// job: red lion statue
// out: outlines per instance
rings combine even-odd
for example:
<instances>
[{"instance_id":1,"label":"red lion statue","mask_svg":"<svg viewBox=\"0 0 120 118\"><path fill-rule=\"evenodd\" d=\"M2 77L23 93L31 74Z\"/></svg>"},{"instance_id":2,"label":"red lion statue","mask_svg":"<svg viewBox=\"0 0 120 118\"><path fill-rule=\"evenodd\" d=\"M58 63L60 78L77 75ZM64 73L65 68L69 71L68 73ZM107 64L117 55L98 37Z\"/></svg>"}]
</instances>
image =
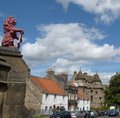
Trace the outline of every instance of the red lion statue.
<instances>
[{"instance_id":1,"label":"red lion statue","mask_svg":"<svg viewBox=\"0 0 120 118\"><path fill-rule=\"evenodd\" d=\"M7 19L5 19L3 27L5 35L2 41L2 46L7 47L15 47L14 44L14 39L17 39L18 41L18 45L17 46L19 49L20 45L21 41L22 43L22 37L24 33L25 32L21 29L19 29L15 28L16 24L16 21L14 17L12 16L8 17Z\"/></svg>"}]
</instances>

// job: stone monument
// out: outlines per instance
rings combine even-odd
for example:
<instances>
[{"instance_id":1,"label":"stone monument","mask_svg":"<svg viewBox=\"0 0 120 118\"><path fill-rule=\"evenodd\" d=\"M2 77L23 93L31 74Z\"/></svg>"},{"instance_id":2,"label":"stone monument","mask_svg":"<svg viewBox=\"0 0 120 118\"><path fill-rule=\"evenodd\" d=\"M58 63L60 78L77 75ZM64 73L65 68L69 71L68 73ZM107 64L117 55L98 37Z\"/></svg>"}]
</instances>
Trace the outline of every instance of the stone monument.
<instances>
[{"instance_id":1,"label":"stone monument","mask_svg":"<svg viewBox=\"0 0 120 118\"><path fill-rule=\"evenodd\" d=\"M16 25L16 21L14 17L12 16L9 17L5 19L3 27L5 35L2 41L2 46L7 47L14 47L14 39L17 39L18 40L18 44L17 46L19 49L20 45L21 41L22 43L22 37L24 33L22 29L19 29L15 27ZM18 34L19 33L21 34Z\"/></svg>"},{"instance_id":2,"label":"stone monument","mask_svg":"<svg viewBox=\"0 0 120 118\"><path fill-rule=\"evenodd\" d=\"M26 79L30 77L30 70L28 66L27 66L25 62L22 58L21 52L19 50L20 44L22 41L23 30L15 28L16 21L15 21L14 17L8 17L5 21L3 26L5 35L2 41L2 46L0 46L0 118L32 118L32 117L26 108L25 109L24 103L26 88ZM18 41L18 45L17 48L14 44L14 39L17 39ZM19 35L17 34L20 33Z\"/></svg>"}]
</instances>

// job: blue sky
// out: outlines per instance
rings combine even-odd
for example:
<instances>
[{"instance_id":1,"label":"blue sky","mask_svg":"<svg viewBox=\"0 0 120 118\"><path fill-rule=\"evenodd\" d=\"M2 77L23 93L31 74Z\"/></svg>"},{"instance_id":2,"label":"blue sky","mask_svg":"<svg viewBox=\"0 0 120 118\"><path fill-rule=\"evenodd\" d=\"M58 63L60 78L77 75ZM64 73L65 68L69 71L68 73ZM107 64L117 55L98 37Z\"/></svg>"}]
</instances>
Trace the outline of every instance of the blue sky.
<instances>
[{"instance_id":1,"label":"blue sky","mask_svg":"<svg viewBox=\"0 0 120 118\"><path fill-rule=\"evenodd\" d=\"M68 72L70 79L74 71L80 71L80 67L83 72L86 72L91 75L96 73L96 70L104 83L107 83L112 75L116 72L119 72L120 68L120 48L119 44L120 36L120 0L92 0L94 1L86 0L19 0L21 1L15 0L0 0L0 39L1 41L3 36L4 36L2 27L3 27L3 20L9 16L14 16L17 21L17 27L23 29L25 33L23 39L20 50L23 55L23 57L30 68L32 75L41 76L45 76L48 68L52 68L55 70L56 74L64 71Z\"/></svg>"}]
</instances>

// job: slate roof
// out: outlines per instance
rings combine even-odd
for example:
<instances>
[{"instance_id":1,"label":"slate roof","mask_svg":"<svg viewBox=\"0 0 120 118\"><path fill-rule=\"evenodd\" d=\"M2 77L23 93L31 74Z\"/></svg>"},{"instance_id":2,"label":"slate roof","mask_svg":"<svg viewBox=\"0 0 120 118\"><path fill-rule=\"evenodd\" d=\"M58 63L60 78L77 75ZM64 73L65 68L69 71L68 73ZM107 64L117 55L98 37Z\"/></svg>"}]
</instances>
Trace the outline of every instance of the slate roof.
<instances>
[{"instance_id":1,"label":"slate roof","mask_svg":"<svg viewBox=\"0 0 120 118\"><path fill-rule=\"evenodd\" d=\"M78 79L85 80L84 75L82 72L83 71L79 71L79 72L76 77L76 79Z\"/></svg>"},{"instance_id":2,"label":"slate roof","mask_svg":"<svg viewBox=\"0 0 120 118\"><path fill-rule=\"evenodd\" d=\"M32 77L32 82L38 86L44 93L52 94L61 95L66 95L66 94L64 90L64 88L60 88L58 84L56 84L58 83L53 80L45 78L43 78L32 76L31 79Z\"/></svg>"},{"instance_id":3,"label":"slate roof","mask_svg":"<svg viewBox=\"0 0 120 118\"><path fill-rule=\"evenodd\" d=\"M97 82L101 82L101 81L98 74L96 72L96 74L92 76L87 74L88 73L82 73L82 71L79 71L77 75L76 73L75 80L84 80L90 83Z\"/></svg>"},{"instance_id":4,"label":"slate roof","mask_svg":"<svg viewBox=\"0 0 120 118\"><path fill-rule=\"evenodd\" d=\"M102 82L101 81L98 74L96 73L94 76L94 81L98 82Z\"/></svg>"}]
</instances>

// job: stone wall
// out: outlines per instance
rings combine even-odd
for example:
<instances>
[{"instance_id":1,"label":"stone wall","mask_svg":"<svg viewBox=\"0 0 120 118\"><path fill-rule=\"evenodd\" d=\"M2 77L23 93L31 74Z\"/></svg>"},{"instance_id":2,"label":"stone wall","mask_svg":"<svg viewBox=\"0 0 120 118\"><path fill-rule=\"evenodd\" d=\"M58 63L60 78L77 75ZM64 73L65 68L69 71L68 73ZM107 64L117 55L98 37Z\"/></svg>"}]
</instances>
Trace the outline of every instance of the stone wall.
<instances>
[{"instance_id":1,"label":"stone wall","mask_svg":"<svg viewBox=\"0 0 120 118\"><path fill-rule=\"evenodd\" d=\"M40 113L41 106L42 100L42 93L40 89L41 88L38 88L32 81L30 77L29 80L27 82L26 93L25 102L25 106L31 111L35 112L39 112Z\"/></svg>"},{"instance_id":2,"label":"stone wall","mask_svg":"<svg viewBox=\"0 0 120 118\"><path fill-rule=\"evenodd\" d=\"M0 51L1 61L2 68L0 68L0 82L2 85L1 91L2 91L1 97L1 101L2 105L0 106L1 112L1 116L0 118L32 118L30 114L28 112L24 105L24 101L26 89L26 78L28 78L30 74L30 71L28 67L22 58L22 56L20 52L17 48L14 48L0 47ZM5 77L4 75L5 73Z\"/></svg>"}]
</instances>

